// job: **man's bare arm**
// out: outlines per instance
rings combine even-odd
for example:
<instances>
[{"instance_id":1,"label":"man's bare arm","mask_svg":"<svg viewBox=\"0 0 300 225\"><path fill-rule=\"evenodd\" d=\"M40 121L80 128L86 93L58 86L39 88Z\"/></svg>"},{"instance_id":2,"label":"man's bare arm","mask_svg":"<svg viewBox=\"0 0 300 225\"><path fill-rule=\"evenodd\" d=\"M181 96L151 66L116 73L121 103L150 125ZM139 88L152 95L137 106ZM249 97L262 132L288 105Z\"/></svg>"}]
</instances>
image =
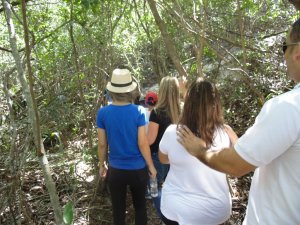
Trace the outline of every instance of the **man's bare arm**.
<instances>
[{"instance_id":1,"label":"man's bare arm","mask_svg":"<svg viewBox=\"0 0 300 225\"><path fill-rule=\"evenodd\" d=\"M256 169L256 167L246 161L238 155L234 148L226 148L219 151L207 151L206 145L204 141L196 136L185 126L180 126L177 132L178 137L178 141L183 145L188 152L197 158L202 162L211 168L216 170L230 175L239 177L244 175Z\"/></svg>"},{"instance_id":2,"label":"man's bare arm","mask_svg":"<svg viewBox=\"0 0 300 225\"><path fill-rule=\"evenodd\" d=\"M234 148L225 148L220 151L203 151L203 153L196 157L205 164L213 169L214 169L227 174L238 177L242 176L256 169L254 168L257 168L240 157L237 153Z\"/></svg>"}]
</instances>

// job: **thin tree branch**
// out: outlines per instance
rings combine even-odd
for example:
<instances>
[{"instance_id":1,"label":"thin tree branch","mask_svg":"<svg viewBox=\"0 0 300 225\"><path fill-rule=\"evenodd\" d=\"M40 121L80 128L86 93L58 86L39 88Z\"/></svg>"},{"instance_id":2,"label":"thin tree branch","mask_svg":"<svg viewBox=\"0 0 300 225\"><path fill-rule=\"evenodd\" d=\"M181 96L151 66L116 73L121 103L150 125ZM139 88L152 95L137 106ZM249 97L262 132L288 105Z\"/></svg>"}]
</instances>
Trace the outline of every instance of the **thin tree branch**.
<instances>
[{"instance_id":1,"label":"thin tree branch","mask_svg":"<svg viewBox=\"0 0 300 225\"><path fill-rule=\"evenodd\" d=\"M0 47L0 50L8 52L12 52L13 51L2 47Z\"/></svg>"},{"instance_id":2,"label":"thin tree branch","mask_svg":"<svg viewBox=\"0 0 300 225\"><path fill-rule=\"evenodd\" d=\"M30 46L32 47L40 43L46 39L52 36L57 33L57 31L69 23L70 23L70 20L66 21L59 26L57 27L52 31L48 34L42 37L36 41L33 41L32 45ZM12 50L2 47L0 47L0 50L8 52L10 52L11 54ZM20 49L19 48L18 52L21 52L25 50L25 47L24 47ZM31 31L30 33L32 34Z\"/></svg>"},{"instance_id":3,"label":"thin tree branch","mask_svg":"<svg viewBox=\"0 0 300 225\"><path fill-rule=\"evenodd\" d=\"M10 4L12 6L16 6L20 5L20 1L15 1ZM0 13L5 10L4 9L3 7L1 8L0 9ZM25 0L26 3L30 1L31 0Z\"/></svg>"}]
</instances>

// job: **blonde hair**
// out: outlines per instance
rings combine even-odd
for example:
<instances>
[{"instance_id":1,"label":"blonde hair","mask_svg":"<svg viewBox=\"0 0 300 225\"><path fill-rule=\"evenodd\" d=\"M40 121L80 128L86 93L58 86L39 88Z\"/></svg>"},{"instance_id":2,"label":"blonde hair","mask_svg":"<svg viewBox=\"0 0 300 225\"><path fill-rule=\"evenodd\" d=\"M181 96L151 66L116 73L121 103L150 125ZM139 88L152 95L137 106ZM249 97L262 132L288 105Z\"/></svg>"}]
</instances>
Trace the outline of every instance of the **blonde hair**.
<instances>
[{"instance_id":1,"label":"blonde hair","mask_svg":"<svg viewBox=\"0 0 300 225\"><path fill-rule=\"evenodd\" d=\"M158 101L156 107L157 111L161 111L159 110L165 111L171 120L172 123L176 123L179 121L180 111L180 102L179 85L178 78L174 77L167 76L162 79L160 83L158 95Z\"/></svg>"},{"instance_id":2,"label":"blonde hair","mask_svg":"<svg viewBox=\"0 0 300 225\"><path fill-rule=\"evenodd\" d=\"M133 92L123 93L119 93L109 92L109 96L111 97L113 101L128 102L132 102L133 96L134 96Z\"/></svg>"}]
</instances>

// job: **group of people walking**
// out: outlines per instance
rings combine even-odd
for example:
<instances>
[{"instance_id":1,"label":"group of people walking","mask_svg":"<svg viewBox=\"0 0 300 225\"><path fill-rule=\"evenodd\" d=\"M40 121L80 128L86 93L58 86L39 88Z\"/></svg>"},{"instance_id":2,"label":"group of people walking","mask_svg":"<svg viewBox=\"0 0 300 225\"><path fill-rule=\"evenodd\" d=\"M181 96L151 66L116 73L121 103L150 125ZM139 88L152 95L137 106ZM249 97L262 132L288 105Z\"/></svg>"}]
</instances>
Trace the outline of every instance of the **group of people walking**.
<instances>
[{"instance_id":1,"label":"group of people walking","mask_svg":"<svg viewBox=\"0 0 300 225\"><path fill-rule=\"evenodd\" d=\"M107 89L113 103L99 109L96 120L98 133L99 172L102 178L107 177L113 208L113 220L115 225L125 225L126 195L129 186L135 211L135 225L147 224L146 194L149 178L157 178L160 186L162 183L161 200L159 197L158 212L165 225L215 225L224 223L231 216L231 200L226 175L241 176L251 171L255 171L251 187L244 225L261 224L300 224L300 217L298 213L300 205L300 89L300 18L293 25L282 48L289 77L297 83L295 89L268 101L263 107L254 124L239 139L233 130L224 122L220 94L214 84L201 78L191 81L187 87L183 107L180 106L179 83L176 77L164 77L160 83L157 103L148 116L145 107L133 103L134 95L137 85L128 69L114 69Z\"/></svg>"}]
</instances>

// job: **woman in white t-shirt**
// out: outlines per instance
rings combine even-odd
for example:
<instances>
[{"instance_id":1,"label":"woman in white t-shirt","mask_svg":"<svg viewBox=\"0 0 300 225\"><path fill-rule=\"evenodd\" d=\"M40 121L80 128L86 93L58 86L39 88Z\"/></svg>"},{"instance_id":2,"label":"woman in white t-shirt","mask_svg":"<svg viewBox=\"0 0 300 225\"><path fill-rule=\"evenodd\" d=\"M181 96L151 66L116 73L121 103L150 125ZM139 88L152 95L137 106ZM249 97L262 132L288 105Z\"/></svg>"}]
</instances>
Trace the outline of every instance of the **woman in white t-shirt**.
<instances>
[{"instance_id":1,"label":"woman in white t-shirt","mask_svg":"<svg viewBox=\"0 0 300 225\"><path fill-rule=\"evenodd\" d=\"M231 211L231 200L226 175L210 168L205 165L189 153L186 150L177 140L176 130L177 125L173 124L168 127L163 136L159 146L159 158L161 162L170 164L170 169L162 189L161 208L164 224L169 225L177 224L184 225L215 225L223 223L230 217ZM182 115L179 122L179 126L184 125L188 127L196 136L200 137L204 140L211 151L228 147L237 140L237 136L229 126L224 124L222 109L219 93L213 84L200 78L190 84L187 91Z\"/></svg>"}]
</instances>

